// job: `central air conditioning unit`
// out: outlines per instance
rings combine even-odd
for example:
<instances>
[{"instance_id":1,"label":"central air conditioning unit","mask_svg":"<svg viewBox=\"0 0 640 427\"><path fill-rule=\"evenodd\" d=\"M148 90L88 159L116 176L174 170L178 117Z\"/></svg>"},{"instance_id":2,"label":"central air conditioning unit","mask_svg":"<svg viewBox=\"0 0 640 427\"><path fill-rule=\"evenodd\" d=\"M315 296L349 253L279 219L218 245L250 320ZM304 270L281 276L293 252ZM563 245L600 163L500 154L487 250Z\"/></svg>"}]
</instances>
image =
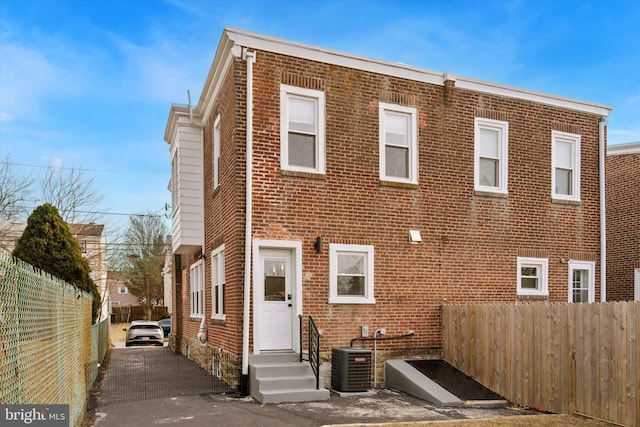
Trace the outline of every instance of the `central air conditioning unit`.
<instances>
[{"instance_id":1,"label":"central air conditioning unit","mask_svg":"<svg viewBox=\"0 0 640 427\"><path fill-rule=\"evenodd\" d=\"M360 392L369 390L371 387L371 367L372 363L371 350L367 349L346 347L348 348L332 348L332 355L331 382L333 390L344 392Z\"/></svg>"}]
</instances>

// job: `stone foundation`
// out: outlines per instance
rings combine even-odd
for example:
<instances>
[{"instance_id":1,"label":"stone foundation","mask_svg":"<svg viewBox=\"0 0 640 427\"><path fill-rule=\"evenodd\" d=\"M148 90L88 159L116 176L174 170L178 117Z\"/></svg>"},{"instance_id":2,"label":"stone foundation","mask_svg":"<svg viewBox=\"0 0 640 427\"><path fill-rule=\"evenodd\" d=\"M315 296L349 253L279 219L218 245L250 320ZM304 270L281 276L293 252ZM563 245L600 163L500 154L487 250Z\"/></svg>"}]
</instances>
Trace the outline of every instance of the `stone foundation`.
<instances>
[{"instance_id":1,"label":"stone foundation","mask_svg":"<svg viewBox=\"0 0 640 427\"><path fill-rule=\"evenodd\" d=\"M169 340L169 346L173 352L182 354L213 375L221 379L232 388L237 390L240 383L240 366L239 359L236 355L221 348L215 348L207 343L203 344L197 339L184 336L180 337L172 335Z\"/></svg>"}]
</instances>

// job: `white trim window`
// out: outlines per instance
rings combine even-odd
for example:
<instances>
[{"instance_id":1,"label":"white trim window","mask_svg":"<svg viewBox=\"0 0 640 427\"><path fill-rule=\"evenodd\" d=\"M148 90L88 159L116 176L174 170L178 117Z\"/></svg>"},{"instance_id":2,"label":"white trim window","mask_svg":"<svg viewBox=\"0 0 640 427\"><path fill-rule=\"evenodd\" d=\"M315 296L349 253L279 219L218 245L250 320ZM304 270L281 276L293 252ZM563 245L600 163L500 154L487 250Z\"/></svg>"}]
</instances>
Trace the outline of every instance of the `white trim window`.
<instances>
[{"instance_id":1,"label":"white trim window","mask_svg":"<svg viewBox=\"0 0 640 427\"><path fill-rule=\"evenodd\" d=\"M569 261L569 290L568 301L576 303L593 303L595 300L595 262L579 261Z\"/></svg>"},{"instance_id":2,"label":"white trim window","mask_svg":"<svg viewBox=\"0 0 640 427\"><path fill-rule=\"evenodd\" d=\"M211 318L214 319L224 320L226 318L225 313L225 258L224 245L222 245L211 252L211 268L212 288L212 309Z\"/></svg>"},{"instance_id":3,"label":"white trim window","mask_svg":"<svg viewBox=\"0 0 640 427\"><path fill-rule=\"evenodd\" d=\"M218 188L219 184L220 174L220 147L221 143L220 138L220 115L218 115L214 121L213 130L213 181L213 187L214 189Z\"/></svg>"},{"instance_id":4,"label":"white trim window","mask_svg":"<svg viewBox=\"0 0 640 427\"><path fill-rule=\"evenodd\" d=\"M203 260L200 260L190 266L190 317L204 317L204 264Z\"/></svg>"},{"instance_id":5,"label":"white trim window","mask_svg":"<svg viewBox=\"0 0 640 427\"><path fill-rule=\"evenodd\" d=\"M474 161L474 187L476 191L481 191L507 194L508 190L508 122L494 120L481 118L475 118L474 125L474 148L475 152Z\"/></svg>"},{"instance_id":6,"label":"white trim window","mask_svg":"<svg viewBox=\"0 0 640 427\"><path fill-rule=\"evenodd\" d=\"M119 286L118 289L118 294L128 294L128 288L125 286Z\"/></svg>"},{"instance_id":7,"label":"white trim window","mask_svg":"<svg viewBox=\"0 0 640 427\"><path fill-rule=\"evenodd\" d=\"M552 198L561 200L580 201L580 147L581 139L580 135L573 134L557 131L552 131Z\"/></svg>"},{"instance_id":8,"label":"white trim window","mask_svg":"<svg viewBox=\"0 0 640 427\"><path fill-rule=\"evenodd\" d=\"M548 296L548 259L544 258L532 258L518 257L517 262L517 294L524 296Z\"/></svg>"},{"instance_id":9,"label":"white trim window","mask_svg":"<svg viewBox=\"0 0 640 427\"><path fill-rule=\"evenodd\" d=\"M330 292L329 303L358 304L374 304L374 247L370 245L355 245L331 244L329 248L330 256Z\"/></svg>"},{"instance_id":10,"label":"white trim window","mask_svg":"<svg viewBox=\"0 0 640 427\"><path fill-rule=\"evenodd\" d=\"M379 133L380 155L380 180L418 184L417 119L417 108L409 107L379 102Z\"/></svg>"},{"instance_id":11,"label":"white trim window","mask_svg":"<svg viewBox=\"0 0 640 427\"><path fill-rule=\"evenodd\" d=\"M325 174L325 93L321 91L285 85L281 85L280 94L281 112L281 169L285 170Z\"/></svg>"}]
</instances>

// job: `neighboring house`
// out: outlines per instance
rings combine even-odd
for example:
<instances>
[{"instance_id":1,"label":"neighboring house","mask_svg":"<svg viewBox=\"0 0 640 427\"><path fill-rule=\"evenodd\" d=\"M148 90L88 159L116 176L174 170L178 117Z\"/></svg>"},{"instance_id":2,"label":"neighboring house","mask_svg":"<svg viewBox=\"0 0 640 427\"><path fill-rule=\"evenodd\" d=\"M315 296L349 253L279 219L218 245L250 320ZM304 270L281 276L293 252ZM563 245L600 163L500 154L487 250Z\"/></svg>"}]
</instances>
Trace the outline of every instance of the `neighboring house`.
<instances>
[{"instance_id":1,"label":"neighboring house","mask_svg":"<svg viewBox=\"0 0 640 427\"><path fill-rule=\"evenodd\" d=\"M134 306L139 305L139 301L137 297L130 293L128 288L125 283L121 273L114 271L108 271L108 286L111 298L111 305L120 307L129 306Z\"/></svg>"},{"instance_id":2,"label":"neighboring house","mask_svg":"<svg viewBox=\"0 0 640 427\"><path fill-rule=\"evenodd\" d=\"M174 346L205 367L221 366L222 376L236 387L249 383L249 356L300 352L298 315L311 316L322 331L322 360L329 361L332 347L347 347L367 329L369 339L384 327L388 338L414 332L413 336L377 342L378 358L435 355L441 351L440 312L442 303L502 301L593 302L605 298L602 286L601 164L606 142L605 119L612 109L606 106L363 57L228 28L223 33L197 106L172 105L164 135L171 152L173 214L172 247L174 255Z\"/></svg>"},{"instance_id":3,"label":"neighboring house","mask_svg":"<svg viewBox=\"0 0 640 427\"><path fill-rule=\"evenodd\" d=\"M70 231L77 240L80 246L83 256L87 261L91 270L90 276L96 285L102 299L102 308L99 321L109 316L109 292L107 286L107 282L106 243L104 233L104 225L91 223L89 224L69 224ZM0 222L0 246L12 252L18 240L22 235L27 224L26 222Z\"/></svg>"},{"instance_id":4,"label":"neighboring house","mask_svg":"<svg viewBox=\"0 0 640 427\"><path fill-rule=\"evenodd\" d=\"M622 300L633 300L640 301L640 142L607 147L606 163L606 181L607 255L607 300L615 301Z\"/></svg>"}]
</instances>

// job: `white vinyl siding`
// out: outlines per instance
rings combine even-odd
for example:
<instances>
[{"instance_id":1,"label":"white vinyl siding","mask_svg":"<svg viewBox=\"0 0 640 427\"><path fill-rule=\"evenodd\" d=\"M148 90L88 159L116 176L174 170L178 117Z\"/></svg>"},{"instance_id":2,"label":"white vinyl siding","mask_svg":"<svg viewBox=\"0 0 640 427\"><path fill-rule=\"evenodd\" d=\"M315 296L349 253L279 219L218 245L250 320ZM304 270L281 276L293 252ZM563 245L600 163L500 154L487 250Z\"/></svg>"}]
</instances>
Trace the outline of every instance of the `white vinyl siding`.
<instances>
[{"instance_id":1,"label":"white vinyl siding","mask_svg":"<svg viewBox=\"0 0 640 427\"><path fill-rule=\"evenodd\" d=\"M409 107L379 102L379 134L380 156L380 180L402 182L417 184L418 180L417 120L417 108Z\"/></svg>"}]
</instances>

